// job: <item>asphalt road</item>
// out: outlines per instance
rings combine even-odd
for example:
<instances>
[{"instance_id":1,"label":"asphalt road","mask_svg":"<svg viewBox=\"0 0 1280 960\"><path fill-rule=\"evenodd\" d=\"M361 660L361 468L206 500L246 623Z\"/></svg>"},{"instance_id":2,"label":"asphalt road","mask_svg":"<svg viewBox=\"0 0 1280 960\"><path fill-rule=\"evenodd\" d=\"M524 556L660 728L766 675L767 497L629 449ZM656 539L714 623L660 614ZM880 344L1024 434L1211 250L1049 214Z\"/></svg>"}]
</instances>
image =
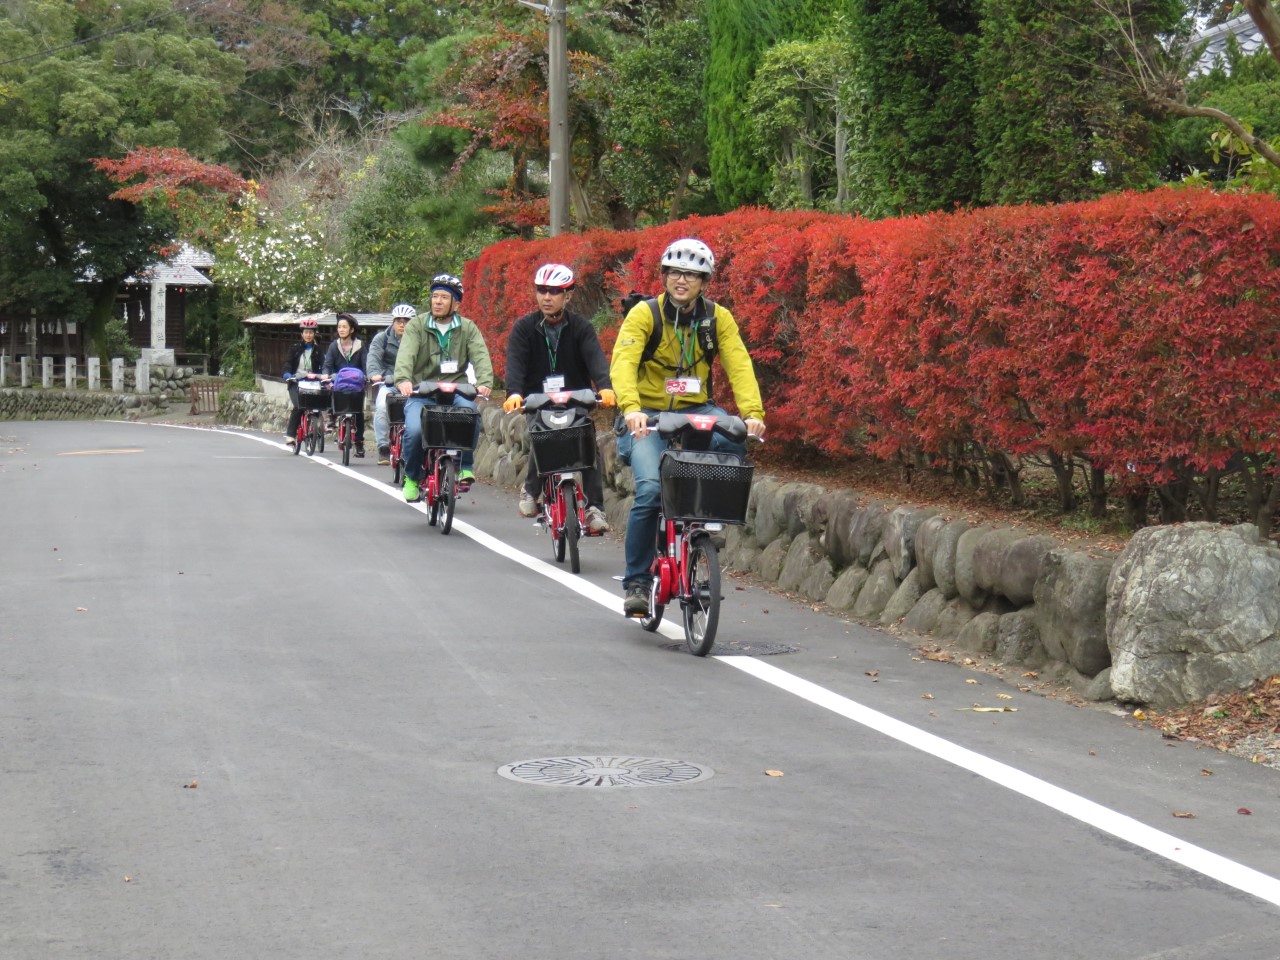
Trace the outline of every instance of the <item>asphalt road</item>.
<instances>
[{"instance_id":1,"label":"asphalt road","mask_svg":"<svg viewBox=\"0 0 1280 960\"><path fill-rule=\"evenodd\" d=\"M987 675L917 658L904 642L729 581L720 638L745 647L793 649L773 656L694 659L675 634L647 634L620 616L621 546L611 539L584 543L582 576L568 575L504 492L478 485L459 506L453 534L442 536L385 484L390 469L359 460L348 470L290 455L272 438L137 423L0 423L0 959L81 958L631 960L971 960L1280 958L1280 782L1274 769L1163 739L1121 717L1024 694ZM568 768L589 786L538 782ZM606 787L623 773L658 782Z\"/></svg>"}]
</instances>

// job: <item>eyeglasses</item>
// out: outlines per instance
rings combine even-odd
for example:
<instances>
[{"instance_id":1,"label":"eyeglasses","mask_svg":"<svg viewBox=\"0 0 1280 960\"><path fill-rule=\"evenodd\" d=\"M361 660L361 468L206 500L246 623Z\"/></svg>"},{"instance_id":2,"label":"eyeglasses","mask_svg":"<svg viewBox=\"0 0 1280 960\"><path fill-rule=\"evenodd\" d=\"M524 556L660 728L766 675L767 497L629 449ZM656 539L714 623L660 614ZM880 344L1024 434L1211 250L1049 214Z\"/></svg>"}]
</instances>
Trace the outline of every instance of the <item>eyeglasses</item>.
<instances>
[{"instance_id":1,"label":"eyeglasses","mask_svg":"<svg viewBox=\"0 0 1280 960\"><path fill-rule=\"evenodd\" d=\"M564 294L568 292L565 288L540 285L535 285L536 292L541 295L548 294Z\"/></svg>"},{"instance_id":2,"label":"eyeglasses","mask_svg":"<svg viewBox=\"0 0 1280 960\"><path fill-rule=\"evenodd\" d=\"M684 271L672 269L666 270L666 276L671 279L688 281L693 280L703 281L707 278L704 273L692 271Z\"/></svg>"}]
</instances>

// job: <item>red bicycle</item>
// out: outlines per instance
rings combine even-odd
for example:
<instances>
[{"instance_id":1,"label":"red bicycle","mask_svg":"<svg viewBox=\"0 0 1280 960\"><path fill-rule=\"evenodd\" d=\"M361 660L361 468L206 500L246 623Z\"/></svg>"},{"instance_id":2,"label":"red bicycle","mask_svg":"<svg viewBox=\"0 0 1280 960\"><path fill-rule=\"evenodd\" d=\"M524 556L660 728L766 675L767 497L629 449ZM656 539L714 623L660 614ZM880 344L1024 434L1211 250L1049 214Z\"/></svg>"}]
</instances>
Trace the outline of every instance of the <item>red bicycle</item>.
<instances>
[{"instance_id":1,"label":"red bicycle","mask_svg":"<svg viewBox=\"0 0 1280 960\"><path fill-rule=\"evenodd\" d=\"M401 486L404 476L404 405L406 398L395 390L389 390L386 396L386 402L389 424L389 458L393 474L392 484L397 487Z\"/></svg>"},{"instance_id":2,"label":"red bicycle","mask_svg":"<svg viewBox=\"0 0 1280 960\"><path fill-rule=\"evenodd\" d=\"M330 402L326 384L316 378L313 373L304 378L295 379L299 407L304 411L295 435L294 452L296 456L300 452L305 444L309 457L318 450L323 453L325 428L323 412L329 410Z\"/></svg>"},{"instance_id":3,"label":"red bicycle","mask_svg":"<svg viewBox=\"0 0 1280 960\"><path fill-rule=\"evenodd\" d=\"M336 441L344 467L349 465L352 447L359 441L356 435L356 413L363 408L365 396L363 390L359 392L346 392L330 389L332 415L336 420ZM321 441L321 451L323 446Z\"/></svg>"},{"instance_id":4,"label":"red bicycle","mask_svg":"<svg viewBox=\"0 0 1280 960\"><path fill-rule=\"evenodd\" d=\"M535 522L550 532L553 557L562 564L567 556L572 573L580 573L579 540L587 530L586 499L578 471L595 468L597 464L595 426L590 414L599 401L597 395L589 388L574 391L534 394L525 398L522 407L529 416L529 432L533 458L543 483L541 512Z\"/></svg>"},{"instance_id":5,"label":"red bicycle","mask_svg":"<svg viewBox=\"0 0 1280 960\"><path fill-rule=\"evenodd\" d=\"M421 487L421 498L428 504L428 523L434 527L439 520L441 534L448 534L451 529L457 498L457 474L462 451L473 449L475 441L475 426L480 413L467 407L452 405L455 397L474 400L477 395L475 386L468 383L424 381L418 384L411 396L429 401L421 410L422 441L425 453L425 473Z\"/></svg>"},{"instance_id":6,"label":"red bicycle","mask_svg":"<svg viewBox=\"0 0 1280 960\"><path fill-rule=\"evenodd\" d=\"M663 452L660 464L661 504L648 614L639 619L644 630L656 631L668 604L677 600L681 605L686 643L692 654L704 657L714 645L722 597L717 538L727 524L742 525L745 521L754 467L737 454L710 450L712 437L717 433L740 445L748 437L745 423L739 417L663 412L649 421L672 446Z\"/></svg>"}]
</instances>

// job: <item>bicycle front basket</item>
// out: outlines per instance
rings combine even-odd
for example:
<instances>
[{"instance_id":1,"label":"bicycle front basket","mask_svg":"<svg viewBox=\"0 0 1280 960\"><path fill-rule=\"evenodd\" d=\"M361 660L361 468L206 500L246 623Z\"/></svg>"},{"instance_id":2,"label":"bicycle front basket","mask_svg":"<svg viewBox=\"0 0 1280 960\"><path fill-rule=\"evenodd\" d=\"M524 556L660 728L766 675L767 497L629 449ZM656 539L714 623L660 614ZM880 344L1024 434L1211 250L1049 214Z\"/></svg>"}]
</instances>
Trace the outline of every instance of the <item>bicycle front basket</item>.
<instances>
[{"instance_id":1,"label":"bicycle front basket","mask_svg":"<svg viewBox=\"0 0 1280 960\"><path fill-rule=\"evenodd\" d=\"M300 380L296 382L300 410L329 410L329 399L328 394L320 382L316 380Z\"/></svg>"},{"instance_id":2,"label":"bicycle front basket","mask_svg":"<svg viewBox=\"0 0 1280 960\"><path fill-rule=\"evenodd\" d=\"M405 422L404 417L404 409L406 398L397 391L392 391L387 393L386 400L386 406L388 414L389 422L393 424L402 424Z\"/></svg>"},{"instance_id":3,"label":"bicycle front basket","mask_svg":"<svg viewBox=\"0 0 1280 960\"><path fill-rule=\"evenodd\" d=\"M470 450L474 447L476 441L475 432L480 415L477 411L461 406L445 407L426 405L421 410L421 426L424 447Z\"/></svg>"},{"instance_id":4,"label":"bicycle front basket","mask_svg":"<svg viewBox=\"0 0 1280 960\"><path fill-rule=\"evenodd\" d=\"M335 414L356 413L363 411L365 396L363 392L346 392L334 390L331 392L332 404L332 410Z\"/></svg>"},{"instance_id":5,"label":"bicycle front basket","mask_svg":"<svg viewBox=\"0 0 1280 960\"><path fill-rule=\"evenodd\" d=\"M596 463L595 425L590 417L575 411L543 410L530 417L529 432L532 451L539 476L570 472L593 468Z\"/></svg>"},{"instance_id":6,"label":"bicycle front basket","mask_svg":"<svg viewBox=\"0 0 1280 960\"><path fill-rule=\"evenodd\" d=\"M660 473L663 512L669 518L714 521L736 524L745 523L754 467L732 454L707 451L666 450L661 454Z\"/></svg>"}]
</instances>

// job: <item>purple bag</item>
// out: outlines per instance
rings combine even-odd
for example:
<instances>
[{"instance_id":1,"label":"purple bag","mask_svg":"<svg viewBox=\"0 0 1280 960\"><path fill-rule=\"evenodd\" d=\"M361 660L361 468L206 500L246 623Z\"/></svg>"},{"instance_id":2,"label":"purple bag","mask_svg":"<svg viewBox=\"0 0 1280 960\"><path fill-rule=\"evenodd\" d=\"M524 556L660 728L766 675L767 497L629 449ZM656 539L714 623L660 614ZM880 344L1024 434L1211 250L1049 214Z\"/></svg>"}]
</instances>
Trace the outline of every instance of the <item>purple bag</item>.
<instances>
[{"instance_id":1,"label":"purple bag","mask_svg":"<svg viewBox=\"0 0 1280 960\"><path fill-rule=\"evenodd\" d=\"M356 367L342 367L336 374L333 381L333 388L336 392L349 393L357 393L364 391L365 381L365 376L363 371Z\"/></svg>"}]
</instances>

